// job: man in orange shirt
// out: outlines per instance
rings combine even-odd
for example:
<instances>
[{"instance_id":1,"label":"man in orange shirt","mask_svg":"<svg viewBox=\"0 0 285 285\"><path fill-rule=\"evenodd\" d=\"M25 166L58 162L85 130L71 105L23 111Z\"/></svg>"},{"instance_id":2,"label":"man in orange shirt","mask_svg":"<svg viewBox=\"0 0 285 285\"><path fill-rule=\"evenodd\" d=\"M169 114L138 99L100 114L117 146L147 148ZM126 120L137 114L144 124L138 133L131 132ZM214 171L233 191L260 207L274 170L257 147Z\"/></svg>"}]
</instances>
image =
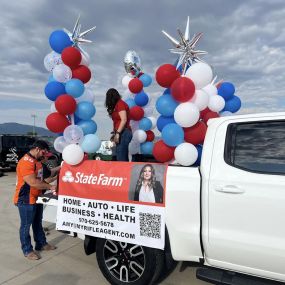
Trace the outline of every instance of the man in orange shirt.
<instances>
[{"instance_id":1,"label":"man in orange shirt","mask_svg":"<svg viewBox=\"0 0 285 285\"><path fill-rule=\"evenodd\" d=\"M18 208L21 222L20 229L20 238L22 250L26 257L31 260L37 260L41 257L34 251L31 243L30 228L32 226L35 244L35 250L39 251L42 250L52 250L56 247L47 243L44 231L42 226L43 208L43 204L36 204L37 198L43 190L49 189L55 191L56 191L56 186L47 183L43 181L43 171L41 161L46 153L49 151L49 145L44 141L38 139L32 146L29 152L22 157L18 163L16 172L17 172L16 190L14 196L14 203Z\"/></svg>"}]
</instances>

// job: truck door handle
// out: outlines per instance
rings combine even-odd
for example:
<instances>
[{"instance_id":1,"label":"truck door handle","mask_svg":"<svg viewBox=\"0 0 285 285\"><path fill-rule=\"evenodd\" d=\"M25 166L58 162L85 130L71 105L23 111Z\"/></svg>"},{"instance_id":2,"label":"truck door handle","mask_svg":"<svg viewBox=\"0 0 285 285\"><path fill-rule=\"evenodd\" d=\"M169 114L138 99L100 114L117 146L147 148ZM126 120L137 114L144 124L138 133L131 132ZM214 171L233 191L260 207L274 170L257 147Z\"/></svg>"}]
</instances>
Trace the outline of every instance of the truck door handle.
<instances>
[{"instance_id":1,"label":"truck door handle","mask_svg":"<svg viewBox=\"0 0 285 285\"><path fill-rule=\"evenodd\" d=\"M245 192L244 189L242 189L234 185L226 185L224 186L217 186L216 185L215 190L218 192L234 194L241 194Z\"/></svg>"}]
</instances>

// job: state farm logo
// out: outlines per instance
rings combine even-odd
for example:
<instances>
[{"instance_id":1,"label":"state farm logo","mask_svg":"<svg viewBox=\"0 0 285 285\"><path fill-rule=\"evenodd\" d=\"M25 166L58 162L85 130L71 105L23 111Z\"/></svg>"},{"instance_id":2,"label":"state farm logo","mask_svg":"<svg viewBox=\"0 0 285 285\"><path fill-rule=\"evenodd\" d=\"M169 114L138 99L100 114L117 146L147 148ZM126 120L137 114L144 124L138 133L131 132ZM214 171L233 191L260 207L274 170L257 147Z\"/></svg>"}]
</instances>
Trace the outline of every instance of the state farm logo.
<instances>
[{"instance_id":1,"label":"state farm logo","mask_svg":"<svg viewBox=\"0 0 285 285\"><path fill-rule=\"evenodd\" d=\"M63 182L73 182L74 180L74 176L73 178L72 172L68 171L66 171L64 176L62 178Z\"/></svg>"},{"instance_id":2,"label":"state farm logo","mask_svg":"<svg viewBox=\"0 0 285 285\"><path fill-rule=\"evenodd\" d=\"M64 176L63 176L61 181L70 183L89 184L95 185L110 186L118 187L122 186L123 182L124 181L128 179L121 177L106 176L103 172L98 175L93 174L88 174L88 175L82 172L76 172L74 177L71 171L66 171Z\"/></svg>"}]
</instances>

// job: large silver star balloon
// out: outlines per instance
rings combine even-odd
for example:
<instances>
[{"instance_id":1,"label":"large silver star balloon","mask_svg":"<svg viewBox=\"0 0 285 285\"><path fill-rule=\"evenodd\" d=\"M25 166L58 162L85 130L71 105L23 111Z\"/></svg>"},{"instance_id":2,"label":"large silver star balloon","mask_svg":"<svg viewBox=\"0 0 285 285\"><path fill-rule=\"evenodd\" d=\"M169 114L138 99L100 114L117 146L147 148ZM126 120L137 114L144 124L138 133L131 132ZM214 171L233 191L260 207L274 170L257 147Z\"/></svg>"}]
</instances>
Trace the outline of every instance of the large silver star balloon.
<instances>
[{"instance_id":1,"label":"large silver star balloon","mask_svg":"<svg viewBox=\"0 0 285 285\"><path fill-rule=\"evenodd\" d=\"M80 50L84 52L80 46L80 44L88 43L92 43L92 41L84 38L86 35L95 30L96 26L93 27L83 32L81 32L80 15L79 15L74 26L72 33L69 30L65 29L64 29L65 31L69 36L71 40L72 42L73 40L73 46L75 46L79 48Z\"/></svg>"},{"instance_id":2,"label":"large silver star balloon","mask_svg":"<svg viewBox=\"0 0 285 285\"><path fill-rule=\"evenodd\" d=\"M202 61L199 57L200 55L204 55L208 53L205 51L200 50L196 50L196 45L200 39L202 37L203 33L199 33L194 35L190 41L190 34L189 36L190 31L189 26L189 17L188 15L186 27L184 35L183 35L179 29L177 29L180 37L180 41L177 40L171 36L166 32L163 29L162 32L171 42L174 46L176 48L172 49L169 49L172 53L180 55L179 58L177 65L177 69L182 63L183 73L184 74L185 74L187 66L193 64L193 62Z\"/></svg>"}]
</instances>

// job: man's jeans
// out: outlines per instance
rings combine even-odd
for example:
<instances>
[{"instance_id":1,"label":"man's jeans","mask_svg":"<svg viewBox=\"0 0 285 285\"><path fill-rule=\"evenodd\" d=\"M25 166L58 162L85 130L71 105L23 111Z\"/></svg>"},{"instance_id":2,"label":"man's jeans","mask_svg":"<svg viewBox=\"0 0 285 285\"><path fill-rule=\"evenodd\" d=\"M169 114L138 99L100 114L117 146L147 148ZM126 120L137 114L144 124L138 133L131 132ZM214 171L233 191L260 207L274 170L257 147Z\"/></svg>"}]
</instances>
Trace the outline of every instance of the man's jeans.
<instances>
[{"instance_id":1,"label":"man's jeans","mask_svg":"<svg viewBox=\"0 0 285 285\"><path fill-rule=\"evenodd\" d=\"M128 154L128 147L130 142L132 138L132 131L127 128L121 133L120 138L120 143L116 145L116 157L117 161L129 161Z\"/></svg>"},{"instance_id":2,"label":"man's jeans","mask_svg":"<svg viewBox=\"0 0 285 285\"><path fill-rule=\"evenodd\" d=\"M36 204L32 205L26 204L17 204L19 211L21 223L19 232L20 234L20 238L22 250L25 256L29 254L29 253L33 251L33 247L31 243L30 228L32 224L32 226L35 244L35 250L40 250L43 246L47 244L45 234L42 226L43 208L43 204Z\"/></svg>"}]
</instances>

